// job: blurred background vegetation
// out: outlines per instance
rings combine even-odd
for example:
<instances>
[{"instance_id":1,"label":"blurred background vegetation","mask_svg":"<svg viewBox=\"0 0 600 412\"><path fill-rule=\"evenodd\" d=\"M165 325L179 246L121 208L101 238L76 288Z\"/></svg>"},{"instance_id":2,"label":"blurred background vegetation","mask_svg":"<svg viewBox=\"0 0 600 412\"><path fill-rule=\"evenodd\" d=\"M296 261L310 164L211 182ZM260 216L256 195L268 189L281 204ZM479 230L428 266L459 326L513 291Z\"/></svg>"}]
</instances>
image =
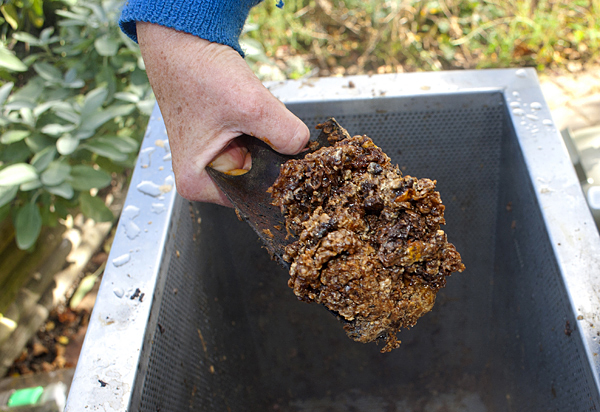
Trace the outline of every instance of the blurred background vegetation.
<instances>
[{"instance_id":1,"label":"blurred background vegetation","mask_svg":"<svg viewBox=\"0 0 600 412\"><path fill-rule=\"evenodd\" d=\"M122 0L0 0L0 223L0 234L3 240L15 237L19 249L32 249L43 227L55 226L76 210L98 221L113 219L102 197L119 176L124 176L133 164L154 101L137 46L121 33L116 23ZM445 0L431 1L399 0L287 0L282 8L281 1L266 0L251 11L242 39L248 62L262 80L411 71L531 66L542 72L579 71L598 62L600 35L600 0L552 0L500 1Z\"/></svg>"},{"instance_id":2,"label":"blurred background vegetation","mask_svg":"<svg viewBox=\"0 0 600 412\"><path fill-rule=\"evenodd\" d=\"M119 31L117 22L122 0L4 0L0 8L2 21L0 27L0 177L0 249L14 238L19 249L33 249L43 228L51 228L64 223L68 216L80 212L98 222L111 221L115 218L104 200L116 186L127 187L122 184L135 162L139 147L154 101L137 45Z\"/></svg>"},{"instance_id":3,"label":"blurred background vegetation","mask_svg":"<svg viewBox=\"0 0 600 412\"><path fill-rule=\"evenodd\" d=\"M278 9L274 0L252 9L248 34L250 57L262 53L271 60L271 65L257 58L257 71L265 77L300 77L308 74L321 76L369 73L530 66L541 72L554 71L580 71L587 65L598 61L600 36L600 0L527 0L521 1L487 0L483 1L463 0L418 1L410 0L287 0L283 10Z\"/></svg>"}]
</instances>

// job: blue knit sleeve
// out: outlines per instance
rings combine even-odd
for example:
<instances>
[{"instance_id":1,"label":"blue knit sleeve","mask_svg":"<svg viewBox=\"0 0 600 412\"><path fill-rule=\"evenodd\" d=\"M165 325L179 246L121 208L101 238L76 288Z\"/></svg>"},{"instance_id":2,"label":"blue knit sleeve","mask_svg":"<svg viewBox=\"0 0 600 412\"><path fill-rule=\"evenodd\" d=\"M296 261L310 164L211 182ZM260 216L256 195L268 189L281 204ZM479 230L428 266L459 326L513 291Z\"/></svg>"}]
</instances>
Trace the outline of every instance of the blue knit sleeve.
<instances>
[{"instance_id":1,"label":"blue knit sleeve","mask_svg":"<svg viewBox=\"0 0 600 412\"><path fill-rule=\"evenodd\" d=\"M251 8L262 0L126 0L119 22L121 30L137 43L136 22L140 21L158 24L191 34L212 42L228 45L243 55L239 42L239 37Z\"/></svg>"}]
</instances>

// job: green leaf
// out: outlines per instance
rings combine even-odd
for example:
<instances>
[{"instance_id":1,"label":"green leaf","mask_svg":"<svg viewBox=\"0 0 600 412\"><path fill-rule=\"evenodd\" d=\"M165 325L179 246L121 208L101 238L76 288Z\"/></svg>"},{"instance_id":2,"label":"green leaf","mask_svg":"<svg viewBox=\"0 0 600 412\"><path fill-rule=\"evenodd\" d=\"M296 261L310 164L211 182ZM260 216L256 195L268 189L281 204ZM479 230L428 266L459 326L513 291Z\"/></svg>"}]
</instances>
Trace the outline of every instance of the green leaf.
<instances>
[{"instance_id":1,"label":"green leaf","mask_svg":"<svg viewBox=\"0 0 600 412\"><path fill-rule=\"evenodd\" d=\"M103 23L108 23L109 21L107 14L103 7L102 8L100 4L97 4L93 2L89 2L87 5L92 11L94 16Z\"/></svg>"},{"instance_id":2,"label":"green leaf","mask_svg":"<svg viewBox=\"0 0 600 412\"><path fill-rule=\"evenodd\" d=\"M8 97L15 83L9 82L0 87L0 105L4 104L4 103Z\"/></svg>"},{"instance_id":3,"label":"green leaf","mask_svg":"<svg viewBox=\"0 0 600 412\"><path fill-rule=\"evenodd\" d=\"M42 225L42 219L38 207L35 203L28 203L18 210L15 221L16 241L18 248L24 250L28 249L34 245L41 231Z\"/></svg>"},{"instance_id":4,"label":"green leaf","mask_svg":"<svg viewBox=\"0 0 600 412\"><path fill-rule=\"evenodd\" d=\"M30 138L26 138L25 141L21 141L4 147L0 152L0 162L8 163L12 164L23 163L31 156L31 151L25 142ZM0 183L1 186L4 183Z\"/></svg>"},{"instance_id":5,"label":"green leaf","mask_svg":"<svg viewBox=\"0 0 600 412\"><path fill-rule=\"evenodd\" d=\"M51 101L47 101L40 104L36 107L33 110L33 112L34 116L38 117L42 114L46 112L48 110L61 103L62 102Z\"/></svg>"},{"instance_id":6,"label":"green leaf","mask_svg":"<svg viewBox=\"0 0 600 412\"><path fill-rule=\"evenodd\" d=\"M119 30L118 33L119 37L121 41L129 50L131 52L138 56L139 53L139 47L137 43L132 40L121 30Z\"/></svg>"},{"instance_id":7,"label":"green leaf","mask_svg":"<svg viewBox=\"0 0 600 412\"><path fill-rule=\"evenodd\" d=\"M104 87L99 87L89 92L86 96L80 113L82 118L84 118L90 115L97 110L101 108L108 94L108 90Z\"/></svg>"},{"instance_id":8,"label":"green leaf","mask_svg":"<svg viewBox=\"0 0 600 412\"><path fill-rule=\"evenodd\" d=\"M128 156L110 143L100 141L96 140L91 140L83 144L82 148L89 150L94 153L108 158L114 161L122 161L126 160Z\"/></svg>"},{"instance_id":9,"label":"green leaf","mask_svg":"<svg viewBox=\"0 0 600 412\"><path fill-rule=\"evenodd\" d=\"M47 186L55 186L60 184L65 181L70 174L71 166L65 163L57 161L53 161L40 176L42 183Z\"/></svg>"},{"instance_id":10,"label":"green leaf","mask_svg":"<svg viewBox=\"0 0 600 412\"><path fill-rule=\"evenodd\" d=\"M102 156L98 156L96 160L96 164L101 167L101 169L110 173L115 173L119 174L124 172L125 170L124 166L123 165L114 163L113 161L107 158Z\"/></svg>"},{"instance_id":11,"label":"green leaf","mask_svg":"<svg viewBox=\"0 0 600 412\"><path fill-rule=\"evenodd\" d=\"M117 54L119 46L119 42L114 39L107 34L98 38L94 41L94 45L96 50L100 56L114 56Z\"/></svg>"},{"instance_id":12,"label":"green leaf","mask_svg":"<svg viewBox=\"0 0 600 412\"><path fill-rule=\"evenodd\" d=\"M38 173L40 173L47 169L50 164L54 159L57 153L56 147L52 146L48 146L35 154L31 160L30 164L35 168Z\"/></svg>"},{"instance_id":13,"label":"green leaf","mask_svg":"<svg viewBox=\"0 0 600 412\"><path fill-rule=\"evenodd\" d=\"M18 12L15 7L12 3L8 3L0 6L0 11L7 23L11 26L13 30L17 30L19 25L18 22L19 18L18 16Z\"/></svg>"},{"instance_id":14,"label":"green leaf","mask_svg":"<svg viewBox=\"0 0 600 412\"><path fill-rule=\"evenodd\" d=\"M49 146L55 147L55 141L54 139L40 133L35 133L28 137L24 139L27 146L33 153L37 153Z\"/></svg>"},{"instance_id":15,"label":"green leaf","mask_svg":"<svg viewBox=\"0 0 600 412\"><path fill-rule=\"evenodd\" d=\"M34 167L26 163L17 163L0 170L0 186L18 185L37 179L38 175Z\"/></svg>"},{"instance_id":16,"label":"green leaf","mask_svg":"<svg viewBox=\"0 0 600 412\"><path fill-rule=\"evenodd\" d=\"M32 66L41 56L42 58L41 54L31 54L24 57L23 58L22 62L28 67Z\"/></svg>"},{"instance_id":17,"label":"green leaf","mask_svg":"<svg viewBox=\"0 0 600 412\"><path fill-rule=\"evenodd\" d=\"M62 27L75 27L86 26L86 22L84 21L70 20L62 20L58 22L58 25ZM59 10L55 13L60 15L61 14L57 12L61 11Z\"/></svg>"},{"instance_id":18,"label":"green leaf","mask_svg":"<svg viewBox=\"0 0 600 412\"><path fill-rule=\"evenodd\" d=\"M0 137L0 143L5 144L9 144L17 142L22 140L29 136L31 132L27 130L10 130L6 132Z\"/></svg>"},{"instance_id":19,"label":"green leaf","mask_svg":"<svg viewBox=\"0 0 600 412\"><path fill-rule=\"evenodd\" d=\"M140 97L135 94L127 92L119 92L114 94L114 97L119 100L124 101L131 103L136 103L140 101Z\"/></svg>"},{"instance_id":20,"label":"green leaf","mask_svg":"<svg viewBox=\"0 0 600 412\"><path fill-rule=\"evenodd\" d=\"M36 107L35 112L44 112L48 110L48 109L52 109L54 112L59 111L73 111L73 106L63 100L69 97L66 95L56 95L59 93L52 93L52 95L43 103Z\"/></svg>"},{"instance_id":21,"label":"green leaf","mask_svg":"<svg viewBox=\"0 0 600 412\"><path fill-rule=\"evenodd\" d=\"M42 27L44 23L44 19L43 14L41 16L35 13L36 12L32 9L28 9L30 10L27 10L28 17L29 19L33 24L38 29Z\"/></svg>"},{"instance_id":22,"label":"green leaf","mask_svg":"<svg viewBox=\"0 0 600 412\"><path fill-rule=\"evenodd\" d=\"M88 191L93 188L101 189L109 185L112 180L110 174L109 174L102 170L97 170L90 166L84 165L76 165L71 168L71 184L75 190L84 191Z\"/></svg>"},{"instance_id":23,"label":"green leaf","mask_svg":"<svg viewBox=\"0 0 600 412\"><path fill-rule=\"evenodd\" d=\"M65 86L59 88L48 90L47 98L43 99L48 101L52 100L56 100L61 101L61 104L56 105L55 108L57 110L67 107L68 108L73 106L65 101L70 99L73 93Z\"/></svg>"},{"instance_id":24,"label":"green leaf","mask_svg":"<svg viewBox=\"0 0 600 412\"><path fill-rule=\"evenodd\" d=\"M36 63L33 65L34 69L38 74L41 77L45 80L53 82L62 82L63 77L61 71L56 67L44 62Z\"/></svg>"},{"instance_id":25,"label":"green leaf","mask_svg":"<svg viewBox=\"0 0 600 412\"><path fill-rule=\"evenodd\" d=\"M33 110L36 106L36 104L32 102L26 101L22 101L14 100L9 102L4 105L4 109L8 111L20 110L24 108L28 108Z\"/></svg>"},{"instance_id":26,"label":"green leaf","mask_svg":"<svg viewBox=\"0 0 600 412\"><path fill-rule=\"evenodd\" d=\"M134 139L130 137L126 136L102 136L93 140L100 142L109 144L120 151L124 153L130 153L137 152L139 148L139 143Z\"/></svg>"},{"instance_id":27,"label":"green leaf","mask_svg":"<svg viewBox=\"0 0 600 412\"><path fill-rule=\"evenodd\" d=\"M21 72L27 71L27 66L17 57L13 54L0 43L0 68L4 68L10 71L14 71Z\"/></svg>"},{"instance_id":28,"label":"green leaf","mask_svg":"<svg viewBox=\"0 0 600 412\"><path fill-rule=\"evenodd\" d=\"M113 214L108 207L107 208L102 199L97 197L93 197L88 193L84 192L80 194L79 198L81 210L84 215L85 216L94 220L97 222L108 222L113 220L114 218Z\"/></svg>"},{"instance_id":29,"label":"green leaf","mask_svg":"<svg viewBox=\"0 0 600 412\"><path fill-rule=\"evenodd\" d=\"M147 99L149 100L144 100L137 103L137 108L144 114L148 116L152 114L156 101L153 99Z\"/></svg>"},{"instance_id":30,"label":"green leaf","mask_svg":"<svg viewBox=\"0 0 600 412\"><path fill-rule=\"evenodd\" d=\"M54 27L48 27L44 29L43 29L40 34L40 41L44 44L49 44L52 39L50 36L54 33ZM40 4L41 3L43 1L39 0ZM59 38L55 37L56 41L57 40Z\"/></svg>"},{"instance_id":31,"label":"green leaf","mask_svg":"<svg viewBox=\"0 0 600 412\"><path fill-rule=\"evenodd\" d=\"M88 139L88 138L93 136L94 135L94 131L86 130L77 130L74 135L77 139L82 140Z\"/></svg>"},{"instance_id":32,"label":"green leaf","mask_svg":"<svg viewBox=\"0 0 600 412\"><path fill-rule=\"evenodd\" d=\"M67 110L55 110L54 112L58 117L70 122L74 124L78 124L80 120L80 116L75 112L71 109Z\"/></svg>"},{"instance_id":33,"label":"green leaf","mask_svg":"<svg viewBox=\"0 0 600 412\"><path fill-rule=\"evenodd\" d=\"M39 39L32 35L28 33L24 32L16 32L18 33L13 33L13 36L12 36L15 40L30 44L35 46L39 46L41 43Z\"/></svg>"},{"instance_id":34,"label":"green leaf","mask_svg":"<svg viewBox=\"0 0 600 412\"><path fill-rule=\"evenodd\" d=\"M76 89L83 87L85 84L86 83L82 80L80 79L76 79L70 82L63 82L63 84L62 85L67 88Z\"/></svg>"},{"instance_id":35,"label":"green leaf","mask_svg":"<svg viewBox=\"0 0 600 412\"><path fill-rule=\"evenodd\" d=\"M28 182L24 183L19 186L19 190L23 192L30 191L40 188L42 185L41 181L38 179Z\"/></svg>"},{"instance_id":36,"label":"green leaf","mask_svg":"<svg viewBox=\"0 0 600 412\"><path fill-rule=\"evenodd\" d=\"M36 120L33 114L33 111L29 108L24 108L20 110L20 114L22 122L28 126L33 127L31 128L35 127Z\"/></svg>"},{"instance_id":37,"label":"green leaf","mask_svg":"<svg viewBox=\"0 0 600 412\"><path fill-rule=\"evenodd\" d=\"M10 186L0 186L0 207L1 207L9 203L16 197L19 187L18 185L14 185Z\"/></svg>"},{"instance_id":38,"label":"green leaf","mask_svg":"<svg viewBox=\"0 0 600 412\"><path fill-rule=\"evenodd\" d=\"M28 81L26 85L19 89L13 94L9 100L11 102L28 102L34 104L34 108L37 101L40 97L44 90L44 80L40 77L37 76L32 79Z\"/></svg>"},{"instance_id":39,"label":"green leaf","mask_svg":"<svg viewBox=\"0 0 600 412\"><path fill-rule=\"evenodd\" d=\"M112 106L105 110L96 112L90 116L84 121L82 123L82 129L87 130L95 130L102 125L108 121L113 119L119 116L124 116L129 114L135 109L135 105L131 104L126 105Z\"/></svg>"},{"instance_id":40,"label":"green leaf","mask_svg":"<svg viewBox=\"0 0 600 412\"><path fill-rule=\"evenodd\" d=\"M33 0L32 6L31 8L34 13L39 16L43 16L43 0Z\"/></svg>"},{"instance_id":41,"label":"green leaf","mask_svg":"<svg viewBox=\"0 0 600 412\"><path fill-rule=\"evenodd\" d=\"M75 68L71 68L65 73L64 78L64 82L66 83L70 83L74 82L77 78L77 71Z\"/></svg>"},{"instance_id":42,"label":"green leaf","mask_svg":"<svg viewBox=\"0 0 600 412\"><path fill-rule=\"evenodd\" d=\"M86 119L82 121L81 129L88 131L95 131L101 126L105 123L114 118L111 114L103 111L98 111L90 116Z\"/></svg>"},{"instance_id":43,"label":"green leaf","mask_svg":"<svg viewBox=\"0 0 600 412\"><path fill-rule=\"evenodd\" d=\"M66 199L61 198L57 198L54 203L55 209L57 216L65 220L70 213L70 209L75 207L79 204L79 200L77 197L77 204L73 205L72 206L73 201L70 201Z\"/></svg>"},{"instance_id":44,"label":"green leaf","mask_svg":"<svg viewBox=\"0 0 600 412\"><path fill-rule=\"evenodd\" d=\"M68 182L64 182L59 185L55 186L48 186L44 188L48 191L48 192L66 199L72 199L74 195L74 189L70 183Z\"/></svg>"},{"instance_id":45,"label":"green leaf","mask_svg":"<svg viewBox=\"0 0 600 412\"><path fill-rule=\"evenodd\" d=\"M115 75L115 71L108 64L99 69L95 76L96 84L105 86L109 92L109 98L118 89L116 76Z\"/></svg>"},{"instance_id":46,"label":"green leaf","mask_svg":"<svg viewBox=\"0 0 600 412\"><path fill-rule=\"evenodd\" d=\"M75 151L78 147L80 142L78 138L70 134L66 134L57 139L56 145L58 152L62 155L69 155Z\"/></svg>"},{"instance_id":47,"label":"green leaf","mask_svg":"<svg viewBox=\"0 0 600 412\"><path fill-rule=\"evenodd\" d=\"M55 13L56 14L71 20L75 20L80 22L85 23L88 18L88 14L78 14L70 11L62 10L56 10Z\"/></svg>"},{"instance_id":48,"label":"green leaf","mask_svg":"<svg viewBox=\"0 0 600 412\"><path fill-rule=\"evenodd\" d=\"M75 125L49 124L43 127L39 130L43 133L54 136L58 136L71 131L75 129Z\"/></svg>"}]
</instances>

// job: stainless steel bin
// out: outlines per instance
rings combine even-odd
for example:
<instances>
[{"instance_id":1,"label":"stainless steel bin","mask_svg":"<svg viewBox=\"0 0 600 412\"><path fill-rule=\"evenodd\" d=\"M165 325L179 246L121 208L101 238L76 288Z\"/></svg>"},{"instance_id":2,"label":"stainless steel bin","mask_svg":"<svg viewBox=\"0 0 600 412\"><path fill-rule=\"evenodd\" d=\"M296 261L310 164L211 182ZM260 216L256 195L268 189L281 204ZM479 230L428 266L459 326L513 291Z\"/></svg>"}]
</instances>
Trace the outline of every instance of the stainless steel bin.
<instances>
[{"instance_id":1,"label":"stainless steel bin","mask_svg":"<svg viewBox=\"0 0 600 412\"><path fill-rule=\"evenodd\" d=\"M270 90L311 127L333 115L351 134L369 134L407 174L435 179L446 207L446 233L462 255L467 269L450 277L432 312L421 318L415 328L401 333L402 347L388 354L380 354L377 344L362 345L348 339L337 320L319 306L300 303L287 286L287 273L271 260L250 228L238 220L232 210L213 205L190 203L175 194L166 130L156 108L145 137L68 400L66 411L354 411L586 411L600 409L599 361L600 307L600 240L567 153L538 85L535 70L510 69L313 79L269 84Z\"/></svg>"}]
</instances>

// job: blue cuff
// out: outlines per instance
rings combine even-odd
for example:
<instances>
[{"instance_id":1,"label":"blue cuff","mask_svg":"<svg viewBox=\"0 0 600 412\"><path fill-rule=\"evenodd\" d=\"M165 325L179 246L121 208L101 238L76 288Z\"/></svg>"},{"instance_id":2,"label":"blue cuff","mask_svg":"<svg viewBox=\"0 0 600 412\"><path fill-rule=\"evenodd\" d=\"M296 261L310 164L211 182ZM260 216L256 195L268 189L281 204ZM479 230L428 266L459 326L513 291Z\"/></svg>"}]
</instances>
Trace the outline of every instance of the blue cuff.
<instances>
[{"instance_id":1,"label":"blue cuff","mask_svg":"<svg viewBox=\"0 0 600 412\"><path fill-rule=\"evenodd\" d=\"M136 21L153 23L168 27L197 36L206 40L230 46L244 56L239 43L239 37L251 8L258 4L262 0L126 0L119 22L121 30L137 43Z\"/></svg>"}]
</instances>

